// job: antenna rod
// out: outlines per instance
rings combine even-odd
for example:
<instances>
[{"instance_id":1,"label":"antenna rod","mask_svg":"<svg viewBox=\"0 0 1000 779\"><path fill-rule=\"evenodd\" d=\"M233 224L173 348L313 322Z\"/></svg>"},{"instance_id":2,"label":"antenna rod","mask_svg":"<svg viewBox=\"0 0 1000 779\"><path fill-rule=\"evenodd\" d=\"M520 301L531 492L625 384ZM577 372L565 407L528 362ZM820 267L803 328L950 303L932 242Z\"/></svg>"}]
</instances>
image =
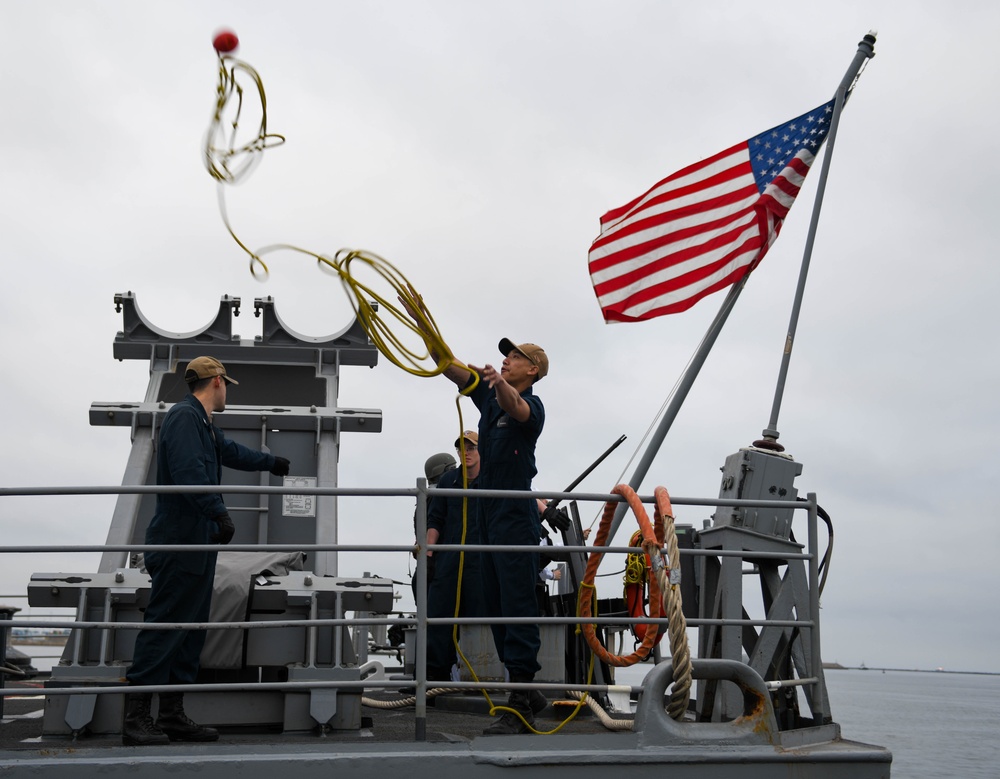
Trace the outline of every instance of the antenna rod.
<instances>
[{"instance_id":1,"label":"antenna rod","mask_svg":"<svg viewBox=\"0 0 1000 779\"><path fill-rule=\"evenodd\" d=\"M567 514L559 515L558 506L562 499L558 498L548 502L541 518L546 520L555 528L564 531L570 526L570 520ZM605 460L620 444L626 440L626 436L622 435L594 462L567 487L564 492L571 492L579 483Z\"/></svg>"},{"instance_id":2,"label":"antenna rod","mask_svg":"<svg viewBox=\"0 0 1000 779\"><path fill-rule=\"evenodd\" d=\"M817 190L794 299L768 427L762 431L763 440L754 441L753 445L781 452L785 448L777 442L778 437L777 422L784 391L793 343L800 311L829 169L832 158L840 116L849 91L865 62L874 56L874 45L877 33L873 30L868 33L858 45L858 50L835 95L835 103Z\"/></svg>"},{"instance_id":3,"label":"antenna rod","mask_svg":"<svg viewBox=\"0 0 1000 779\"><path fill-rule=\"evenodd\" d=\"M622 434L618 439L564 490L564 492L571 492L577 486L613 452L619 445L625 441L627 437ZM552 507L557 507L562 498L551 501L548 505Z\"/></svg>"}]
</instances>

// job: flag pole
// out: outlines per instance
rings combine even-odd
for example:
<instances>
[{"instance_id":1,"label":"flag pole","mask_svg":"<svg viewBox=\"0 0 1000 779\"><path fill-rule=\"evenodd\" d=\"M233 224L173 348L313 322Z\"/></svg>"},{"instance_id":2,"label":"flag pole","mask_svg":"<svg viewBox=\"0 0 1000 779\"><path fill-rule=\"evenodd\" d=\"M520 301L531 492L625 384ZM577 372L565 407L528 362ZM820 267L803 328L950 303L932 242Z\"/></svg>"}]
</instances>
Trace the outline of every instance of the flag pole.
<instances>
[{"instance_id":1,"label":"flag pole","mask_svg":"<svg viewBox=\"0 0 1000 779\"><path fill-rule=\"evenodd\" d=\"M749 274L745 274L743 278L732 286L680 381L672 398L637 465L628 485L637 492L703 365L747 281ZM623 502L618 505L611 524L608 539L609 544L613 538L627 511L627 504Z\"/></svg>"},{"instance_id":2,"label":"flag pole","mask_svg":"<svg viewBox=\"0 0 1000 779\"><path fill-rule=\"evenodd\" d=\"M794 304L769 427L763 432L764 440L753 444L778 450L784 449L777 442L777 417L786 377L789 358L813 244L839 118L849 89L865 61L874 56L875 31L870 31L858 45L858 50L836 94L834 109L815 202ZM629 482L629 486L638 492L645 477L696 378L749 277L749 273L731 288L680 382L674 395L658 425ZM608 542L613 538L627 510L627 505L622 502L617 508L609 531Z\"/></svg>"},{"instance_id":3,"label":"flag pole","mask_svg":"<svg viewBox=\"0 0 1000 779\"><path fill-rule=\"evenodd\" d=\"M786 382L787 374L813 248L829 169L832 158L840 116L849 91L865 62L874 56L875 31L871 31L859 42L857 52L836 93L834 109L826 142L826 147L819 180L792 309L768 426L762 432L762 439L754 442L754 446L782 452L785 448L777 442L779 436L777 422Z\"/></svg>"}]
</instances>

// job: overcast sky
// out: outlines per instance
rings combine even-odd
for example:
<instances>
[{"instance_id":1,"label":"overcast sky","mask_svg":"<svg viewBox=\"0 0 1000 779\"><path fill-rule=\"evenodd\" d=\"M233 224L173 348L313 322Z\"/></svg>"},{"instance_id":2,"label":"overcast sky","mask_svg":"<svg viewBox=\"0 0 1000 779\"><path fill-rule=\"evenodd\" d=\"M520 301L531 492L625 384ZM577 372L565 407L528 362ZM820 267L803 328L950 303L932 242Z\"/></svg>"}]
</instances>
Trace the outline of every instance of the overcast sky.
<instances>
[{"instance_id":1,"label":"overcast sky","mask_svg":"<svg viewBox=\"0 0 1000 779\"><path fill-rule=\"evenodd\" d=\"M536 388L548 410L535 487L559 491L623 433L629 440L578 488L601 493L631 476L630 459L723 300L715 294L688 312L639 324L604 325L590 284L585 260L601 214L637 196L662 177L832 98L865 32L878 29L878 42L840 127L778 429L787 451L803 464L799 493L815 492L835 523L836 544L822 609L824 659L854 665L1000 671L997 384L996 156L988 150L997 125L999 7L986 3L874 2L506 2L0 2L0 249L3 261L3 485L120 484L129 448L127 429L88 426L91 402L142 400L149 370L145 362L115 362L110 348L121 323L112 296L131 289L148 321L174 333L198 330L214 318L222 294L245 301L235 331L252 340L260 325L250 314L253 298L272 294L281 317L297 332L317 337L343 330L353 316L339 284L302 257L275 257L267 283L252 280L243 254L225 231L199 149L213 106L218 71L211 35L225 25L241 37L239 55L260 71L267 91L269 129L287 137L228 198L233 227L250 246L288 241L330 255L342 247L364 247L392 261L420 289L454 353L475 364L496 360L499 337L540 343L551 357L551 374ZM678 496L716 496L724 458L757 438L766 425L818 175L817 168L738 304L642 487L647 494L659 483ZM453 386L444 379L415 379L382 359L377 368L343 370L340 405L383 410L383 434L343 436L341 486L411 486L429 453L449 450L457 428ZM112 498L22 499L0 498L4 537L10 543L101 543L111 515ZM341 503L341 541L410 542L413 503L402 499L379 506ZM2 594L22 591L33 570L94 570L96 560L20 556L3 560ZM406 580L406 560L379 560L377 573ZM699 527L712 509L683 507L676 518ZM343 560L341 574L358 574L374 565Z\"/></svg>"}]
</instances>

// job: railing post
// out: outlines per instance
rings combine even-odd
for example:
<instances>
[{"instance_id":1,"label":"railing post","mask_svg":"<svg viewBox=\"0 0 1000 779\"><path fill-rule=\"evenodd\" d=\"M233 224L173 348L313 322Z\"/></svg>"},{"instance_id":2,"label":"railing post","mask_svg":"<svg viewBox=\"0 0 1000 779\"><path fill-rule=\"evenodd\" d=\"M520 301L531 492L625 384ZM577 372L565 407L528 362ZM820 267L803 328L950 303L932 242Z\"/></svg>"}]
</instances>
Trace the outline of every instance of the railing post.
<instances>
[{"instance_id":1,"label":"railing post","mask_svg":"<svg viewBox=\"0 0 1000 779\"><path fill-rule=\"evenodd\" d=\"M0 663L5 669L7 661L7 646L10 628L9 625L12 619L14 613L19 612L21 608L9 606L0 606ZM4 709L5 696L0 695L0 717L3 717ZM0 673L0 688L6 687L6 673Z\"/></svg>"},{"instance_id":2,"label":"railing post","mask_svg":"<svg viewBox=\"0 0 1000 779\"><path fill-rule=\"evenodd\" d=\"M813 716L825 721L833 721L829 702L822 662L820 626L820 588L818 534L818 505L816 493L807 493L808 512L809 586L809 600L812 622L812 637L810 657L811 665L807 675L820 681L813 685L811 704Z\"/></svg>"},{"instance_id":3,"label":"railing post","mask_svg":"<svg viewBox=\"0 0 1000 779\"><path fill-rule=\"evenodd\" d=\"M818 527L817 523L818 517L816 495L808 492L807 497L808 506L809 584L809 591L810 609L813 623L812 630L812 649L811 656L812 666L808 670L809 676L817 676L821 671L819 609L820 605L819 592L819 584Z\"/></svg>"},{"instance_id":4,"label":"railing post","mask_svg":"<svg viewBox=\"0 0 1000 779\"><path fill-rule=\"evenodd\" d=\"M416 570L416 587L415 594L417 623L416 627L415 678L415 741L426 741L426 702L427 680L426 663L427 641L427 517L427 479L418 477L417 484L418 493L416 497L415 530L417 547Z\"/></svg>"}]
</instances>

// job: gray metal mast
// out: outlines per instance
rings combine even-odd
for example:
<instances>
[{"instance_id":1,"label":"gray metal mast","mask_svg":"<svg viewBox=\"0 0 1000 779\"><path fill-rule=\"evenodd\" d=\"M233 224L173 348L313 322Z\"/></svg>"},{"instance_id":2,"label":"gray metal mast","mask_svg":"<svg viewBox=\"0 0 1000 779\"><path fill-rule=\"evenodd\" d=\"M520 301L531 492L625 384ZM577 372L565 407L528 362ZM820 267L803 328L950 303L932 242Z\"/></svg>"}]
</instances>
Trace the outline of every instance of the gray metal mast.
<instances>
[{"instance_id":1,"label":"gray metal mast","mask_svg":"<svg viewBox=\"0 0 1000 779\"><path fill-rule=\"evenodd\" d=\"M832 158L840 116L850 90L864 63L874 56L875 31L870 31L858 45L858 50L836 93L834 109L823 162L794 299L768 427L762 431L763 440L753 442L755 446L782 451L784 447L776 442L778 438L777 421L782 399L802 301L830 165Z\"/></svg>"}]
</instances>

